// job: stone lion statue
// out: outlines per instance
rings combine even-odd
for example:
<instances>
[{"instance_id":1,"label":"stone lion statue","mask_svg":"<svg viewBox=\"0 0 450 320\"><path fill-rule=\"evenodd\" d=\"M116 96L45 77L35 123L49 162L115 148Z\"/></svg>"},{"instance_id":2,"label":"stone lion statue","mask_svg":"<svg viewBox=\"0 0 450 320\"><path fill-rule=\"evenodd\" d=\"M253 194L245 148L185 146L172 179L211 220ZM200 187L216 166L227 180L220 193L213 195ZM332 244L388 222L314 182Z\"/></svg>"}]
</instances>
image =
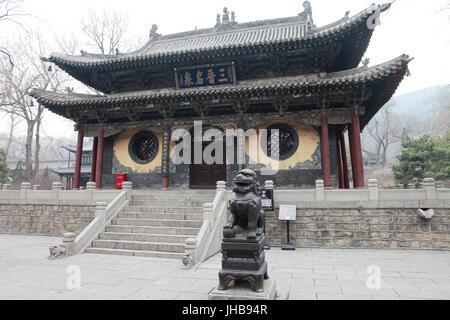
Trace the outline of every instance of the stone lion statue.
<instances>
[{"instance_id":1,"label":"stone lion statue","mask_svg":"<svg viewBox=\"0 0 450 320\"><path fill-rule=\"evenodd\" d=\"M230 214L227 225L224 228L223 234L225 238L233 238L237 236L242 236L248 239L255 239L263 233L264 212L261 205L260 186L258 182L256 173L250 169L244 169L239 172L233 181L235 185L233 192L235 193L234 197L230 201Z\"/></svg>"},{"instance_id":2,"label":"stone lion statue","mask_svg":"<svg viewBox=\"0 0 450 320\"><path fill-rule=\"evenodd\" d=\"M49 250L50 254L49 259L55 259L66 256L66 254L67 252L65 247L61 245L59 246L54 246L49 248Z\"/></svg>"}]
</instances>

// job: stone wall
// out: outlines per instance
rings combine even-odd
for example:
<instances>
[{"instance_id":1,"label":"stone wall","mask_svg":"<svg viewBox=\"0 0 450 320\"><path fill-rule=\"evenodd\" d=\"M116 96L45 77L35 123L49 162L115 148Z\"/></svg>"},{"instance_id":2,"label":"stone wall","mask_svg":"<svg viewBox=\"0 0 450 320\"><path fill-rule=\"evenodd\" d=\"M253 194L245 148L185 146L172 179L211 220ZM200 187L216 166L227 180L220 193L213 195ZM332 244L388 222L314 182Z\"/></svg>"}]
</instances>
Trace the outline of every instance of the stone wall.
<instances>
[{"instance_id":1,"label":"stone wall","mask_svg":"<svg viewBox=\"0 0 450 320\"><path fill-rule=\"evenodd\" d=\"M109 203L119 195L122 191L112 190L95 190L97 189L66 191L62 190L62 185L58 182L53 183L52 190L31 190L31 183L24 182L21 186L21 190L10 190L8 185L4 186L0 192L0 233L28 234L61 236L65 232L73 232L78 235L82 230L86 228L95 216L96 203Z\"/></svg>"},{"instance_id":2,"label":"stone wall","mask_svg":"<svg viewBox=\"0 0 450 320\"><path fill-rule=\"evenodd\" d=\"M391 208L374 209L352 208L316 208L314 209L297 209L297 222L290 222L291 242L297 247L344 248L393 248L416 249L450 249L450 208L434 209L435 215L430 221L418 216L417 209ZM278 220L278 213L267 213L266 218L266 233L269 244L273 246L280 246L286 242L286 222Z\"/></svg>"},{"instance_id":3,"label":"stone wall","mask_svg":"<svg viewBox=\"0 0 450 320\"><path fill-rule=\"evenodd\" d=\"M95 205L84 205L62 204L53 205L45 204L4 204L0 203L0 233L30 234L56 236L60 236L65 232L74 232L78 235L82 230L88 226L95 216Z\"/></svg>"}]
</instances>

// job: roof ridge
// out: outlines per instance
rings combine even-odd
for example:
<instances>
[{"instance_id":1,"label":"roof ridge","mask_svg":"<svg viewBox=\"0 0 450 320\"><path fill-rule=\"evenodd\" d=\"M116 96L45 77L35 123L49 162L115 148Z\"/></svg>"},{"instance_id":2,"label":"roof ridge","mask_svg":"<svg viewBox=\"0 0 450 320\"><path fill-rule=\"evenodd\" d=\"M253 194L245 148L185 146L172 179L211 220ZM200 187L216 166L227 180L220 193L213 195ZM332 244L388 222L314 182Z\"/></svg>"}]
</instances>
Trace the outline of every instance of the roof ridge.
<instances>
[{"instance_id":1,"label":"roof ridge","mask_svg":"<svg viewBox=\"0 0 450 320\"><path fill-rule=\"evenodd\" d=\"M111 55L93 54L84 52L82 55L69 55L57 53L52 53L50 61L55 58L82 64L101 63L103 61L118 62L138 56L146 57L168 55L183 52L190 52L203 51L208 49L202 47L180 48L176 46L176 42L187 42L195 39L200 40L209 37L218 37L247 32L267 29L277 26L281 27L286 26L304 25L308 22L299 16L252 21L229 26L229 29L223 30L217 30L215 27L188 31L159 36L149 40L139 49L126 53L115 55ZM299 37L297 33L291 40L300 39L306 40L324 36L330 33L340 31L340 28L350 26L354 23L371 14L370 9L373 5L355 15L348 17L348 13L342 18L332 23L318 28L314 26L310 32L306 32L303 37ZM267 39L263 41L259 39L255 44L259 44L263 42L272 43L276 43L287 39ZM228 48L233 46L233 44L218 44L214 45L210 44L209 48ZM387 10L390 6L390 4L377 5L383 11ZM167 44L172 44L172 48L160 48ZM244 45L249 43L245 42L237 45ZM252 27L255 23L257 25Z\"/></svg>"}]
</instances>

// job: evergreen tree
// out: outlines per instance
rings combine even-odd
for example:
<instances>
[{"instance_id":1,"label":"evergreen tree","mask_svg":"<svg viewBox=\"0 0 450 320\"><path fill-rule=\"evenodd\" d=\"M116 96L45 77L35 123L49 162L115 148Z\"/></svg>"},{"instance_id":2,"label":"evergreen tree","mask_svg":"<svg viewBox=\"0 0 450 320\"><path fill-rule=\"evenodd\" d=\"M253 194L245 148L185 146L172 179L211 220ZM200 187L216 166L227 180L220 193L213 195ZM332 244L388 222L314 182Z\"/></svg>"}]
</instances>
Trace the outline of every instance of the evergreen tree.
<instances>
[{"instance_id":1,"label":"evergreen tree","mask_svg":"<svg viewBox=\"0 0 450 320\"><path fill-rule=\"evenodd\" d=\"M9 181L7 179L8 171L8 167L6 161L6 154L4 150L2 149L0 149L0 182L1 184L5 184Z\"/></svg>"},{"instance_id":2,"label":"evergreen tree","mask_svg":"<svg viewBox=\"0 0 450 320\"><path fill-rule=\"evenodd\" d=\"M433 178L437 180L442 180L450 178L450 131L444 137L433 140L430 136L426 135L416 140L409 140L402 143L403 151L397 158L400 161L398 165L393 166L393 172L396 183L402 184L406 187L409 183L415 183L417 187L424 178Z\"/></svg>"}]
</instances>

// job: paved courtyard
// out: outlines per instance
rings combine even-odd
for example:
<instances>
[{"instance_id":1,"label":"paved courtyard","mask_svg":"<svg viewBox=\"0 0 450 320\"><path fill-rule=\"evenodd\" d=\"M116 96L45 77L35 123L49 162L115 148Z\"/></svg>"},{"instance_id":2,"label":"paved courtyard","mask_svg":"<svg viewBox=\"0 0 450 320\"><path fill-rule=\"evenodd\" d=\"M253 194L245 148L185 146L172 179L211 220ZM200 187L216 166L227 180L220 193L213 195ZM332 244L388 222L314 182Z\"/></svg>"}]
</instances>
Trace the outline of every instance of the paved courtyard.
<instances>
[{"instance_id":1,"label":"paved courtyard","mask_svg":"<svg viewBox=\"0 0 450 320\"><path fill-rule=\"evenodd\" d=\"M0 234L0 299L192 299L196 300L208 298L208 293L218 282L217 274L220 267L220 255L216 255L201 265L195 270L184 270L180 268L181 262L169 259L147 258L85 254L58 260L47 260L49 246L60 244L61 238ZM342 299L450 299L450 252L440 251L361 250L349 249L299 249L294 252L285 252L276 248L266 252L271 276L276 279L277 287L281 299L305 300ZM80 289L67 289L72 285L77 283L76 275L80 271ZM367 289L367 281L369 286L379 288ZM379 270L382 278L376 276Z\"/></svg>"}]
</instances>

